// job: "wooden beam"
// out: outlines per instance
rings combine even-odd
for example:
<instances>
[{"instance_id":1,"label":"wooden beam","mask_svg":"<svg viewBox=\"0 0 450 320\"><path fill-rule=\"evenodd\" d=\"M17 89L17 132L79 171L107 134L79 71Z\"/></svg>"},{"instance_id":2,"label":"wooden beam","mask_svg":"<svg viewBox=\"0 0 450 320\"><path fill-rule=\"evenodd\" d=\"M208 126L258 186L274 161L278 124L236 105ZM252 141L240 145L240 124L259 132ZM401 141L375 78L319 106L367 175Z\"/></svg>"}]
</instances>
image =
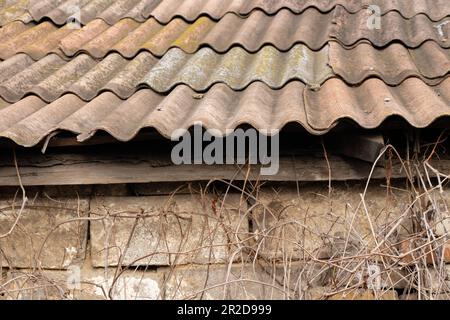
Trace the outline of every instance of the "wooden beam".
<instances>
[{"instance_id":1,"label":"wooden beam","mask_svg":"<svg viewBox=\"0 0 450 320\"><path fill-rule=\"evenodd\" d=\"M208 181L217 179L242 181L246 179L248 166L226 165L173 165L169 159L152 155L118 155L113 154L103 155L80 154L34 155L22 156L18 155L18 164L22 181L25 186L113 184L132 183L179 182ZM329 163L323 157L307 156L296 156L280 158L280 168L278 174L271 176L260 176L260 165L251 166L248 175L248 180L272 181L276 182L303 181L326 181L330 178L335 181L358 180L363 180L367 179L372 166L366 162L334 156L329 156ZM12 159L3 158L0 162L0 186L18 186L18 180ZM385 168L378 167L374 169L373 179L382 179L386 176ZM398 172L394 172L392 178L403 176ZM329 169L328 164L331 170L331 177Z\"/></svg>"}]
</instances>

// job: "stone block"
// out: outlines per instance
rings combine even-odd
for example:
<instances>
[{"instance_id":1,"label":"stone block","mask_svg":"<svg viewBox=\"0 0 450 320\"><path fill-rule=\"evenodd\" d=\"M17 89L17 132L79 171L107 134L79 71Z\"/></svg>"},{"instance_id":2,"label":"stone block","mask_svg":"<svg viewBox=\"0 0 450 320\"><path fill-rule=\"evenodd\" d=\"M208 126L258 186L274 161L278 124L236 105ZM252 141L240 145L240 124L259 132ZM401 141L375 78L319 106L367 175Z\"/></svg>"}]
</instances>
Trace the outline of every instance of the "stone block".
<instances>
[{"instance_id":1,"label":"stone block","mask_svg":"<svg viewBox=\"0 0 450 320\"><path fill-rule=\"evenodd\" d=\"M29 270L11 271L4 274L0 282L0 299L13 300L154 300L161 299L163 291L162 288L163 274L151 271L135 271L131 270L116 274L116 269L109 269L107 273L101 269L90 269L74 267L66 271L54 271L50 270L36 271Z\"/></svg>"},{"instance_id":2,"label":"stone block","mask_svg":"<svg viewBox=\"0 0 450 320\"><path fill-rule=\"evenodd\" d=\"M84 258L87 239L88 221L78 219L88 216L89 203L86 199L66 198L47 199L39 198L29 200L21 214L17 224L9 235L0 239L0 247L2 252L0 256L0 265L5 267L20 268L29 268L40 267L50 269L65 269L76 261ZM15 204L6 200L0 202L0 236L7 234L14 224L20 211L21 203L18 199Z\"/></svg>"},{"instance_id":3,"label":"stone block","mask_svg":"<svg viewBox=\"0 0 450 320\"><path fill-rule=\"evenodd\" d=\"M246 214L246 203L239 196L229 195L224 201L210 196L201 197L196 195L175 195L176 196L130 197L100 198L92 201L91 209L93 216L104 219L91 221L91 230L92 260L94 266L101 267L106 265L115 266L119 264L136 266L143 265L162 266L194 263L203 264L227 262L237 246L232 244L248 237L248 220Z\"/></svg>"},{"instance_id":4,"label":"stone block","mask_svg":"<svg viewBox=\"0 0 450 320\"><path fill-rule=\"evenodd\" d=\"M299 194L295 189L263 190L257 195L257 201L252 212L254 241L259 249L259 254L269 259L292 259L307 260L313 258L321 258L340 257L345 253L355 255L366 252L375 246L375 242L372 232L372 226L377 237L377 242L385 238L386 228L403 213L407 205L407 197L403 194L388 194L385 188L373 185L368 188L364 203L359 195L364 191L365 184L335 184L330 198L328 194L328 186L323 184L313 184L300 187ZM343 246L342 239L348 244ZM399 226L399 232L405 229Z\"/></svg>"}]
</instances>

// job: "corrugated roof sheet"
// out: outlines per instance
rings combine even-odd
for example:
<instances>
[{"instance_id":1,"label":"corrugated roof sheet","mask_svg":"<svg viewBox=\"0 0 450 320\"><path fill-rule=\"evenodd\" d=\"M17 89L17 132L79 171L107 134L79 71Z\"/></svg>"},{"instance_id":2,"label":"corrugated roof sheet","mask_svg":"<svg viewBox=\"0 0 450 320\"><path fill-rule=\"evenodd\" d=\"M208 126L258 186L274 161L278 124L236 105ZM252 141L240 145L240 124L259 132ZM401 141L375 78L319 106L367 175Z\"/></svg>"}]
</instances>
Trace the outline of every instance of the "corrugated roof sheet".
<instances>
[{"instance_id":1,"label":"corrugated roof sheet","mask_svg":"<svg viewBox=\"0 0 450 320\"><path fill-rule=\"evenodd\" d=\"M222 84L216 85L201 98L187 86L177 86L167 97L148 90L141 90L127 100L122 100L111 93L103 93L88 104L72 94L66 95L51 104L46 104L35 96L28 97L15 104L0 110L0 117L8 116L7 121L2 121L0 128L0 136L7 137L23 145L30 146L37 143L48 134L55 130L67 130L80 135L79 140L86 140L97 130L105 130L118 139L124 141L132 139L142 127L154 127L166 137L170 137L173 131L180 128L188 128L199 121L204 122L206 126L223 131L235 127L242 123L250 123L257 128L279 127L290 121L298 121L306 126L306 117L302 103L303 83L293 81L281 90L274 90L261 83L255 83L243 92L234 91Z\"/></svg>"},{"instance_id":2,"label":"corrugated roof sheet","mask_svg":"<svg viewBox=\"0 0 450 320\"><path fill-rule=\"evenodd\" d=\"M188 53L195 53L199 48L207 46L218 52L224 53L234 46L240 46L251 52L256 52L266 44L271 44L283 51L287 50L297 43L302 43L315 50L322 48L327 42L332 15L323 15L315 9L311 9L298 16L287 10L283 10L275 16L270 16L258 11L251 14L248 18L244 19L232 14L227 15L218 22L203 16L193 23L188 23L181 19L172 20L168 25L161 25L154 19L150 19L142 24L131 19L123 19L113 26L109 26L102 20L96 19L80 30L71 29L67 26L60 28L48 22L37 24L24 24L20 22L12 23L0 30L0 59L6 59L17 53L27 53L36 60L52 52L59 53L61 49L68 57L80 52L86 52L97 58L101 58L112 52L118 52L125 57L130 58L135 56L139 51L146 50L157 56L163 56L170 48L177 47Z\"/></svg>"},{"instance_id":3,"label":"corrugated roof sheet","mask_svg":"<svg viewBox=\"0 0 450 320\"><path fill-rule=\"evenodd\" d=\"M27 12L28 0L0 0L0 27L9 23L16 20L26 22L30 22L32 19L31 15Z\"/></svg>"},{"instance_id":4,"label":"corrugated roof sheet","mask_svg":"<svg viewBox=\"0 0 450 320\"><path fill-rule=\"evenodd\" d=\"M450 116L450 78L446 80L437 86L431 87L415 77L406 80L398 86L392 87L377 79L368 79L361 86L351 87L337 79L331 79L324 84L319 92L314 92L309 90L305 92L305 101L308 124L316 130L327 130L340 119L346 118L351 119L364 128L377 128L388 116L399 115L415 127L422 128L427 126L440 117Z\"/></svg>"},{"instance_id":5,"label":"corrugated roof sheet","mask_svg":"<svg viewBox=\"0 0 450 320\"><path fill-rule=\"evenodd\" d=\"M416 0L412 1L398 0L312 0L306 1L298 0L190 0L76 0L30 0L29 12L37 22L46 16L58 24L64 24L71 14L73 5L78 3L81 8L80 19L82 23L86 24L96 18L101 18L111 25L123 18L132 18L140 22L152 16L162 23L167 23L175 17L181 17L188 21L194 21L204 14L218 21L228 13L232 13L245 16L255 10L261 10L268 14L274 14L283 8L288 9L295 13L300 13L309 8L314 7L323 12L329 12L338 5L344 6L350 12L355 13L371 5L379 6L382 14L392 11L401 12L405 18L410 18L423 13L436 22L448 15L450 11L450 3L446 0Z\"/></svg>"},{"instance_id":6,"label":"corrugated roof sheet","mask_svg":"<svg viewBox=\"0 0 450 320\"><path fill-rule=\"evenodd\" d=\"M261 81L273 88L280 88L288 82L297 79L312 87L318 87L328 79L336 75L349 84L356 85L373 76L380 78L387 84L396 85L411 77L418 77L431 86L443 81L450 72L450 49L443 49L433 41L428 41L418 48L410 49L395 43L381 50L377 50L367 43L361 43L356 47L347 49L335 42L330 42L330 50L328 46L319 51L312 51L303 45L296 45L288 52L281 52L270 46L265 47L256 53L252 54L239 47L234 47L225 54L219 54L208 48L202 48L194 54L187 54L179 49L171 49L160 60L147 52L140 52L134 59L127 60L115 52L98 61L85 54L79 55L69 61L62 59L57 54L51 54L37 61L24 54L18 54L0 63L0 96L13 103L29 93L35 93L47 101L53 101L65 93L74 93L85 100L91 100L101 91L112 91L122 98L130 97L138 88L147 87L159 92L167 92L179 84L185 84L197 91L205 91L216 83L223 83L236 90L242 90L254 81Z\"/></svg>"},{"instance_id":7,"label":"corrugated roof sheet","mask_svg":"<svg viewBox=\"0 0 450 320\"><path fill-rule=\"evenodd\" d=\"M354 46L360 39L365 39L369 41L374 45L378 47L382 47L393 42L400 42L404 45L410 47L419 47L424 41L432 40L436 42L441 46L445 48L450 48L450 41L448 41L450 34L450 26L448 18L443 21L437 22L433 22L425 15L418 15L408 20L403 18L397 11L392 11L384 15L380 21L380 28L373 28L368 26L368 21L371 21L372 12L368 10L359 11L357 14L351 14L341 7L337 7L335 11L335 26L332 32L331 37L339 41L346 46Z\"/></svg>"},{"instance_id":8,"label":"corrugated roof sheet","mask_svg":"<svg viewBox=\"0 0 450 320\"><path fill-rule=\"evenodd\" d=\"M212 49L204 48L191 55L185 53L179 49L172 49L160 60L146 52L142 52L132 60L128 60L116 53L110 54L101 61L97 61L85 54L80 55L68 62L53 53L36 62L24 54L16 55L0 64L0 96L11 102L17 101L27 94L35 93L47 101L53 101L65 93L71 92L86 100L91 100L101 91L112 91L122 98L130 97L139 87L147 87L159 92L166 92L179 84L186 84L196 91L204 91L216 83L224 83L236 90L242 90L254 81L261 81L273 88L280 88L291 80L298 79L311 86L318 86L334 74L328 64L328 46L316 53L301 45L297 45L287 52L281 52L268 45L253 55L237 47L222 55L215 53Z\"/></svg>"},{"instance_id":9,"label":"corrugated roof sheet","mask_svg":"<svg viewBox=\"0 0 450 320\"><path fill-rule=\"evenodd\" d=\"M443 49L439 45L432 41L427 41L419 47L414 49L409 49L398 43L394 43L382 49L377 49L367 43L359 43L355 48L347 49L335 42L330 42L330 48L329 53L330 61L329 63L335 73L344 79L348 84L358 84L370 77L378 77L388 84L393 85L399 84L406 79L412 77L418 77L430 85L434 85L444 80L444 77L450 73L450 49Z\"/></svg>"},{"instance_id":10,"label":"corrugated roof sheet","mask_svg":"<svg viewBox=\"0 0 450 320\"><path fill-rule=\"evenodd\" d=\"M283 128L287 123L298 123L313 134L322 134L328 131L341 119L351 119L366 129L378 127L388 116L399 115L416 127L425 127L439 117L450 116L450 78L433 88L428 86L417 78L410 78L397 87L388 86L378 79L369 79L360 86L352 88L337 78L327 81L321 90L315 91L308 89L300 82L294 80L279 90L272 89L262 83L253 83L245 91L234 91L222 84L214 85L205 95L199 95L187 86L179 85L166 96L147 89L141 90L128 99L122 100L112 93L102 93L89 103L72 94L67 94L49 105L35 96L29 96L14 104L0 102L0 136L11 139L20 145L33 146L55 130L66 130L77 134L80 142L89 139L98 130L106 131L118 140L127 141L133 138L141 129L150 127L156 129L168 139L176 129L186 129L200 122L205 128L219 130L222 134L242 124L249 124L258 129L270 130Z\"/></svg>"},{"instance_id":11,"label":"corrugated roof sheet","mask_svg":"<svg viewBox=\"0 0 450 320\"><path fill-rule=\"evenodd\" d=\"M143 128L153 127L167 137L176 129L189 127L200 121L206 127L223 131L247 123L259 129L281 129L286 123L297 122L313 134L321 134L329 130L341 119L350 119L365 128L376 128L389 116L399 115L417 127L425 127L438 118L450 115L450 40L450 1L354 0L347 1L297 0L189 0L81 0L83 22L89 24L80 30L73 30L68 25L59 27L52 22L31 23L11 22L0 28L0 69L0 132L0 137L9 138L22 145L33 146L55 130L73 131L81 141L89 138L99 130L107 131L119 140L128 141ZM36 20L45 17L64 22L68 14L62 9L71 7L76 0L34 0L29 9ZM382 11L381 28L373 30L366 25L372 12L361 8L371 4L380 6ZM22 10L25 1L14 0L8 3L21 9L22 14L9 14L5 21L21 20L28 13Z\"/></svg>"},{"instance_id":12,"label":"corrugated roof sheet","mask_svg":"<svg viewBox=\"0 0 450 320\"><path fill-rule=\"evenodd\" d=\"M157 56L162 56L171 48L179 48L188 53L193 53L203 47L209 47L220 53L224 53L234 46L240 46L251 52L255 52L265 45L270 44L283 51L289 50L294 44L302 43L314 50L319 50L331 39L335 39L345 45L353 46L359 41L364 39L380 47L397 42L412 48L418 47L426 41L434 41L444 48L450 48L450 43L447 39L450 32L450 24L446 24L450 19L439 23L432 22L423 14L406 21L398 12L390 12L383 17L381 29L370 30L367 24L370 12L362 11L356 14L350 14L343 9L324 14L311 7L298 16L285 8L272 17L260 11L254 11L245 19L229 13L217 22L203 16L191 24L179 18L172 20L168 25L162 25L152 18L142 23L129 19L124 19L111 26L98 18L79 30L72 29L69 25L59 28L54 24L47 22L36 24L11 23L0 30L0 59L6 59L18 53L26 53L36 60L50 53L71 56L81 52L85 52L96 58L101 58L112 52L119 52L123 57L131 58L141 51L146 50Z\"/></svg>"}]
</instances>

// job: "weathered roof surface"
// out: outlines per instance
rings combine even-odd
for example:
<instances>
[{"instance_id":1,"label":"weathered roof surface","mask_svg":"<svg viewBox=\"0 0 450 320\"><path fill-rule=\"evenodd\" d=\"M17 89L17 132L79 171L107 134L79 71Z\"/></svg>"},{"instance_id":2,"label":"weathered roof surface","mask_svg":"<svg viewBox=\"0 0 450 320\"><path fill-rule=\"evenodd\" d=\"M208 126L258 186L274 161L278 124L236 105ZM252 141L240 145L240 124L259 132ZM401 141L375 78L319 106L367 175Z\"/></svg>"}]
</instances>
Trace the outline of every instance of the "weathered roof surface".
<instances>
[{"instance_id":1,"label":"weathered roof surface","mask_svg":"<svg viewBox=\"0 0 450 320\"><path fill-rule=\"evenodd\" d=\"M382 19L381 29L370 30L367 25L371 12L367 10L352 14L341 8L328 13L322 13L313 7L305 10L300 14L295 14L284 8L272 17L260 11L254 11L248 16L244 18L229 13L217 22L207 17L201 17L192 24L177 17L165 26L151 18L142 23L131 19L123 19L112 26L100 19L93 20L80 30L74 29L67 25L59 27L49 22L37 24L24 24L20 22L11 23L0 30L0 59L6 59L17 53L26 53L34 59L38 59L50 53L57 53L64 58L63 53L69 57L81 52L85 52L96 58L102 58L112 52L117 52L129 59L144 50L161 57L171 48L179 48L188 53L194 53L203 47L209 47L220 53L224 53L234 46L242 47L250 52L256 52L266 45L272 45L281 51L287 51L296 44L304 44L313 50L320 50L331 38L347 46L353 46L362 40L366 40L379 47L398 42L410 48L415 48L428 41L433 41L445 48L450 48L450 41L446 41L450 33L450 25L447 20L437 23L433 22L423 15L416 16L406 21L397 11L388 12Z\"/></svg>"},{"instance_id":2,"label":"weathered roof surface","mask_svg":"<svg viewBox=\"0 0 450 320\"><path fill-rule=\"evenodd\" d=\"M334 19L335 25L332 32L331 37L348 46L354 45L359 41L363 39L370 41L375 46L382 47L393 42L399 42L408 47L419 47L424 41L432 40L436 42L441 46L445 48L450 48L450 41L447 40L450 35L450 28L449 19L437 22L433 22L425 15L417 15L410 19L405 19L396 11L392 11L384 15L380 21L380 28L368 27L368 21L370 22L374 13L366 9L355 14L351 14L341 7L336 7Z\"/></svg>"},{"instance_id":3,"label":"weathered roof surface","mask_svg":"<svg viewBox=\"0 0 450 320\"><path fill-rule=\"evenodd\" d=\"M434 85L444 80L444 77L450 73L450 49L443 49L439 45L432 41L427 41L419 47L414 49L410 49L398 43L394 43L382 49L377 49L367 43L360 43L354 48L347 49L335 42L330 42L329 59L329 64L335 73L344 79L348 84L358 84L370 77L377 77L381 79L386 83L390 85L398 85L406 79L412 77L418 77L430 85Z\"/></svg>"},{"instance_id":4,"label":"weathered roof surface","mask_svg":"<svg viewBox=\"0 0 450 320\"><path fill-rule=\"evenodd\" d=\"M28 0L0 0L0 27L10 22L15 21L19 21L28 22L32 20L31 15L27 12Z\"/></svg>"},{"instance_id":5,"label":"weathered roof surface","mask_svg":"<svg viewBox=\"0 0 450 320\"><path fill-rule=\"evenodd\" d=\"M69 61L65 61L55 54L48 55L36 62L24 54L16 55L0 64L0 96L11 102L17 101L27 94L35 93L47 101L53 101L65 93L72 92L84 100L91 100L101 91L112 91L122 98L130 97L139 87L147 87L159 92L167 92L179 84L185 84L197 91L204 91L216 83L226 83L231 89L242 90L254 81L261 81L273 88L280 88L290 81L296 79L312 86L318 86L333 75L328 63L328 46L316 53L302 45L298 45L287 52L281 52L269 46L253 54L247 52L241 48L234 48L225 54L221 55L208 48L204 48L191 55L185 53L179 49L172 49L160 60L146 52L142 52L132 60L128 60L116 53L110 54L101 61L97 61L85 54L80 55Z\"/></svg>"},{"instance_id":6,"label":"weathered roof surface","mask_svg":"<svg viewBox=\"0 0 450 320\"><path fill-rule=\"evenodd\" d=\"M239 15L247 15L253 11L259 10L272 15L283 9L288 9L295 13L300 13L309 8L313 7L323 12L331 11L338 5L343 6L348 11L352 13L358 12L371 5L379 6L382 14L393 11L399 12L404 17L409 19L419 14L427 15L432 21L437 21L449 15L450 9L450 3L446 0L416 0L412 1L398 0L273 0L187 0L81 0L76 2L72 0L30 0L28 10L37 22L46 16L58 24L64 24L73 11L74 4L79 3L80 9L80 19L82 23L86 24L96 18L100 18L111 25L124 18L132 18L138 21L142 21L152 16L162 23L167 23L175 17L180 17L188 21L194 21L204 14L218 21L229 12ZM28 0L11 0L15 2L28 2Z\"/></svg>"},{"instance_id":7,"label":"weathered roof surface","mask_svg":"<svg viewBox=\"0 0 450 320\"><path fill-rule=\"evenodd\" d=\"M119 140L128 141L144 128L153 127L168 138L175 129L187 128L198 122L209 128L223 132L245 123L260 129L280 129L288 123L298 123L311 133L320 134L328 131L342 119L350 119L364 128L376 128L389 116L398 115L417 127L425 127L438 118L450 115L450 0L405 1L401 0L229 0L81 0L81 21L88 24L77 31L69 25L57 26L67 18L67 12L77 0L34 0L24 8L26 1L14 0L7 3L20 10L9 10L7 21L12 21L0 28L0 73L0 137L9 138L22 145L33 146L55 130L74 132L80 141L88 139L99 130L107 131ZM371 29L367 23L373 12L363 9L369 5L379 5L382 15L380 29ZM25 23L29 11L35 22ZM0 8L0 25L3 12L7 11L4 6Z\"/></svg>"},{"instance_id":8,"label":"weathered roof surface","mask_svg":"<svg viewBox=\"0 0 450 320\"><path fill-rule=\"evenodd\" d=\"M319 92L307 91L305 95L305 102L308 121L311 127L317 130L325 130L329 128L340 119L347 118L351 119L364 128L376 128L388 117L394 115L400 116L416 127L422 128L427 126L439 117L450 116L450 79L446 80L436 87L430 87L417 78L406 79L400 86L391 87L377 79L369 79L360 86L356 87L351 87L337 79L332 79L326 82Z\"/></svg>"},{"instance_id":9,"label":"weathered roof surface","mask_svg":"<svg viewBox=\"0 0 450 320\"><path fill-rule=\"evenodd\" d=\"M222 84L216 85L201 98L187 86L178 86L167 96L160 95L150 90L141 90L127 100L122 100L112 93L103 93L88 104L74 95L66 95L51 104L47 104L35 96L31 96L0 110L0 116L8 115L9 119L0 126L0 136L7 137L23 145L30 146L36 144L44 137L55 130L66 130L79 134L79 140L86 140L97 130L105 130L119 140L126 141L132 139L143 127L154 127L166 137L170 137L173 132L178 129L188 128L199 121L203 122L206 127L217 129L224 133L226 129L233 128L242 123L250 123L257 128L282 127L288 122L297 121L307 126L305 113L302 103L302 96L304 85L299 82L292 82L281 90L274 90L260 83L254 83L247 90L240 92L234 91Z\"/></svg>"},{"instance_id":10,"label":"weathered roof surface","mask_svg":"<svg viewBox=\"0 0 450 320\"><path fill-rule=\"evenodd\" d=\"M17 53L27 53L36 60L52 52L58 53L62 56L60 49L68 56L72 56L80 52L85 52L96 58L101 58L112 52L117 52L128 58L134 57L139 51L146 50L157 56L163 56L170 48L177 47L188 53L193 53L205 46L212 48L216 51L223 53L227 51L233 46L240 46L251 52L256 52L266 44L270 44L283 51L288 50L298 43L306 44L311 49L318 50L326 44L331 23L332 15L323 15L315 9L309 9L299 16L294 14L287 10L283 10L274 16L269 16L259 11L252 13L248 18L244 19L232 14L227 15L218 22L203 16L193 23L188 23L181 19L174 19L167 25L162 25L152 18L141 24L131 19L123 19L111 27L100 19L96 19L80 30L76 30L66 26L59 28L54 24L47 22L37 24L24 24L20 22L11 23L0 30L0 59L6 59Z\"/></svg>"},{"instance_id":11,"label":"weathered roof surface","mask_svg":"<svg viewBox=\"0 0 450 320\"><path fill-rule=\"evenodd\" d=\"M298 123L311 133L322 134L328 131L341 119L351 119L364 128L377 128L388 116L399 115L416 127L426 127L437 118L450 115L450 78L435 87L431 88L418 79L412 78L404 81L401 85L394 87L388 86L378 79L369 79L358 87L351 87L338 79L331 79L318 91L308 89L300 82L294 81L277 91L261 83L253 83L245 91L235 91L222 84L214 85L205 95L199 95L187 86L179 85L166 96L147 89L141 90L128 99L122 100L112 93L103 93L88 103L73 94L68 94L49 104L35 96L29 96L14 104L10 104L0 101L0 137L6 137L23 146L33 146L51 133L58 130L66 130L78 135L79 142L88 139L99 130L106 131L120 141L129 141L143 128L153 127L168 139L178 129L186 129L200 122L206 129L214 129L223 134L229 129L233 129L242 124L249 124L260 130L274 130L283 128L287 123Z\"/></svg>"}]
</instances>

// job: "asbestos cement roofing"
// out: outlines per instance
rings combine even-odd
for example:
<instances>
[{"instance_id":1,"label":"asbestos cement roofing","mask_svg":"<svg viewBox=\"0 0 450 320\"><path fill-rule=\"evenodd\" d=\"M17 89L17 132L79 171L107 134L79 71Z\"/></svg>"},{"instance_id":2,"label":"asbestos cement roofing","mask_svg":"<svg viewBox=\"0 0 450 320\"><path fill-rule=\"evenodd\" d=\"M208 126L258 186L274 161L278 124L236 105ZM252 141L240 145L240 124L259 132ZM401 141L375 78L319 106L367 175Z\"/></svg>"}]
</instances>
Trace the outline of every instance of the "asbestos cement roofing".
<instances>
[{"instance_id":1,"label":"asbestos cement roofing","mask_svg":"<svg viewBox=\"0 0 450 320\"><path fill-rule=\"evenodd\" d=\"M145 89L139 91L124 101L110 92L102 93L89 103L72 94L67 94L50 104L35 96L28 96L13 105L0 100L0 136L11 139L20 145L33 146L54 131L64 130L76 133L80 142L91 138L98 130L106 131L118 140L129 141L143 128L154 128L168 139L178 129L187 129L195 124L201 123L206 129L214 129L221 134L242 124L249 124L260 130L277 130L289 123L297 123L313 134L322 134L328 131L341 119L350 119L365 128L377 128L388 116L399 115L415 127L425 127L438 118L450 115L450 78L432 89L417 78L412 78L395 87L391 87L376 79L369 79L358 87L351 87L338 79L331 79L318 91L308 89L300 82L294 80L279 90L275 90L260 82L253 83L245 91L235 91L223 84L214 85L208 92L200 95L185 85L178 86L167 95L158 94L151 90Z\"/></svg>"},{"instance_id":2,"label":"asbestos cement roofing","mask_svg":"<svg viewBox=\"0 0 450 320\"><path fill-rule=\"evenodd\" d=\"M403 17L408 19L421 14L426 15L430 20L437 21L449 15L450 9L450 2L445 0L320 0L188 0L57 0L2 0L0 4L3 9L0 13L0 25L17 20L27 22L31 20L39 21L45 18L51 20L57 24L64 24L74 14L81 23L86 24L94 19L99 18L111 25L124 18L130 18L141 22L148 18L153 17L161 23L167 23L175 17L180 17L187 21L194 21L201 16L208 16L215 20L219 20L228 13L245 16L256 10L272 15L283 9L288 9L295 13L300 13L309 8L315 8L323 12L329 12L339 5L343 7L350 13L355 13L374 5L380 8L380 14L396 11L401 13Z\"/></svg>"},{"instance_id":3,"label":"asbestos cement roofing","mask_svg":"<svg viewBox=\"0 0 450 320\"><path fill-rule=\"evenodd\" d=\"M90 138L98 131L106 131L119 140L128 141L144 128L154 128L167 138L177 129L186 129L200 121L205 127L223 132L243 124L249 124L260 130L282 129L287 123L297 123L313 134L324 134L345 118L365 128L376 128L387 118L395 115L403 118L415 127L426 127L438 118L450 115L450 0L352 0L348 1L302 0L162 0L78 0L0 1L0 74L0 137L11 139L20 145L33 146L55 131L71 131L82 141ZM81 29L65 23L68 13L77 2L80 6ZM375 28L367 23L374 13L366 8L370 5L380 6L381 19Z\"/></svg>"},{"instance_id":4,"label":"asbestos cement roofing","mask_svg":"<svg viewBox=\"0 0 450 320\"><path fill-rule=\"evenodd\" d=\"M416 48L431 40L443 48L450 48L450 43L447 39L450 32L450 19L437 23L431 21L424 15L419 15L407 20L394 10L382 17L380 29L371 29L366 25L371 13L367 10L351 14L340 7L331 12L323 13L312 7L297 15L286 9L280 10L276 15L270 16L260 11L254 11L246 17L240 17L233 14L227 14L217 22L207 17L201 17L194 22L187 22L180 18L175 18L165 25L152 18L140 23L132 19L123 19L112 26L100 19L93 20L81 29L75 29L68 25L59 27L50 22L32 23L13 22L0 29L0 59L6 59L18 53L25 53L37 60L50 53L56 53L63 57L70 57L84 52L95 58L104 58L108 53L117 52L128 59L145 50L161 58L170 48L178 48L187 53L194 53L203 47L208 47L219 53L225 53L233 47L238 46L250 52L256 52L266 45L271 45L282 51L287 51L296 44L303 44L313 50L321 50L329 40L333 39L348 47L354 46L363 39L375 46L381 47L394 43L400 43L407 48Z\"/></svg>"},{"instance_id":5,"label":"asbestos cement roofing","mask_svg":"<svg viewBox=\"0 0 450 320\"><path fill-rule=\"evenodd\" d=\"M300 80L309 86L318 87L327 79L333 76L332 70L328 65L328 46L320 51L315 52L302 45L297 45L287 52L281 52L270 46L265 47L253 55L238 47L234 48L225 54L221 55L208 48L203 48L194 54L189 55L178 49L172 49L160 60L145 51L129 61L116 53L110 54L99 62L88 55L82 54L69 61L64 60L54 53L36 61L24 54L19 54L0 63L0 94L6 101L15 102L30 93L38 95L48 102L53 101L65 93L72 92L84 100L91 100L102 91L111 91L123 99L131 96L138 88L147 87L157 92L167 92L180 84L185 84L197 91L204 91L217 83L223 83L235 90L242 90L255 81L262 81L272 88L280 88L292 80Z\"/></svg>"}]
</instances>

